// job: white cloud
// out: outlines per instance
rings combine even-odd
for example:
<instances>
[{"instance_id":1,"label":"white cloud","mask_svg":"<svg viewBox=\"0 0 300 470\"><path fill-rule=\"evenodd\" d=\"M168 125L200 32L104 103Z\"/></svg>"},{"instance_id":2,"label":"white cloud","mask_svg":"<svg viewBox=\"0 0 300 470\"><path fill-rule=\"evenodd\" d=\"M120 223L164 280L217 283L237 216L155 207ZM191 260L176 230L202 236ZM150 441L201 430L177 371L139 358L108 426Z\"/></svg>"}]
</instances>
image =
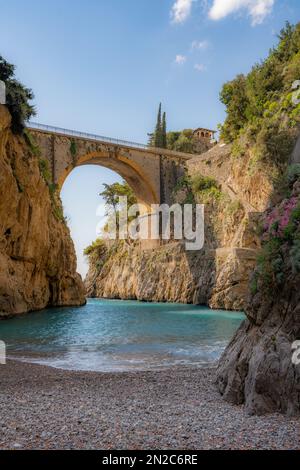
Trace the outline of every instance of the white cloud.
<instances>
[{"instance_id":1,"label":"white cloud","mask_svg":"<svg viewBox=\"0 0 300 470\"><path fill-rule=\"evenodd\" d=\"M209 44L209 42L207 40L199 41L196 40L192 42L191 47L192 50L204 50L208 48Z\"/></svg>"},{"instance_id":2,"label":"white cloud","mask_svg":"<svg viewBox=\"0 0 300 470\"><path fill-rule=\"evenodd\" d=\"M177 23L182 23L189 17L191 13L192 5L193 0L176 0L172 7L171 12L171 14L172 22Z\"/></svg>"},{"instance_id":3,"label":"white cloud","mask_svg":"<svg viewBox=\"0 0 300 470\"><path fill-rule=\"evenodd\" d=\"M175 62L175 63L179 65L183 65L186 61L186 57L182 55L176 55Z\"/></svg>"},{"instance_id":4,"label":"white cloud","mask_svg":"<svg viewBox=\"0 0 300 470\"><path fill-rule=\"evenodd\" d=\"M206 66L203 64L195 64L194 66L195 70L197 70L199 72L203 72L207 70Z\"/></svg>"},{"instance_id":5,"label":"white cloud","mask_svg":"<svg viewBox=\"0 0 300 470\"><path fill-rule=\"evenodd\" d=\"M254 25L262 23L266 16L271 13L275 0L213 0L213 4L209 11L209 17L213 20L219 20L229 15L229 14L237 12L241 10L246 10L251 17L252 25Z\"/></svg>"}]
</instances>

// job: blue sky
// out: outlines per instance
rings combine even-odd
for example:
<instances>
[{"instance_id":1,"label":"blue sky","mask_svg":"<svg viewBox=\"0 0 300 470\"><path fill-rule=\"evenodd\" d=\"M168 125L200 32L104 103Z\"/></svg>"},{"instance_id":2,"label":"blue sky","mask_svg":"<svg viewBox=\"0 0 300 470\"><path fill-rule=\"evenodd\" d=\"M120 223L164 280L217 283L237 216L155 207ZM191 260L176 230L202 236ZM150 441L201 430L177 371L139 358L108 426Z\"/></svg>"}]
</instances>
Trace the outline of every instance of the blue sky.
<instances>
[{"instance_id":1,"label":"blue sky","mask_svg":"<svg viewBox=\"0 0 300 470\"><path fill-rule=\"evenodd\" d=\"M224 118L224 110L219 101L219 92L223 83L241 72L247 72L256 61L263 59L276 41L276 35L286 20L295 23L300 20L300 0L75 0L71 1L63 0L16 0L0 1L0 54L16 65L18 78L34 90L38 122L146 143L148 133L153 129L158 104L161 100L167 113L169 130L204 126L215 128ZM80 272L86 273L86 265L82 256L82 248L95 238L95 228L98 221L96 213L102 183L115 181L119 177L103 168L93 166L74 170L67 180L61 193L78 254Z\"/></svg>"}]
</instances>

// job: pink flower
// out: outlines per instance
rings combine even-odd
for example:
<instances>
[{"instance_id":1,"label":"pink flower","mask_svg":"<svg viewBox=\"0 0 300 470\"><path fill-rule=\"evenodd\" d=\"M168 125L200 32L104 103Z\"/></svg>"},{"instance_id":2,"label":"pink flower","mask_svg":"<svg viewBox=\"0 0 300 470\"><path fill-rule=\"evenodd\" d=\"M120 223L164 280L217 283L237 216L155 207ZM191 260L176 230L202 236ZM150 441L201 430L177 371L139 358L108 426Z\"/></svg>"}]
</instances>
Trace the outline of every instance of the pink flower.
<instances>
[{"instance_id":1,"label":"pink flower","mask_svg":"<svg viewBox=\"0 0 300 470\"><path fill-rule=\"evenodd\" d=\"M265 218L263 226L264 233L263 240L268 240L270 237L283 236L284 230L288 225L290 220L291 214L297 205L299 201L297 197L294 196L289 199L284 200L279 208L274 208Z\"/></svg>"}]
</instances>

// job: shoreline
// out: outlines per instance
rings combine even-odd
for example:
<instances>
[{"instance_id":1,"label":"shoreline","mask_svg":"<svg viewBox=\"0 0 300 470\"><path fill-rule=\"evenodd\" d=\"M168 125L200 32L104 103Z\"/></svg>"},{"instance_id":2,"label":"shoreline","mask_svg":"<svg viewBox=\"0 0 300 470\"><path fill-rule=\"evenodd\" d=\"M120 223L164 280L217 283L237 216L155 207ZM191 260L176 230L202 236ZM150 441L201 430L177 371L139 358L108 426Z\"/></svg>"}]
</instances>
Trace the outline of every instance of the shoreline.
<instances>
[{"instance_id":1,"label":"shoreline","mask_svg":"<svg viewBox=\"0 0 300 470\"><path fill-rule=\"evenodd\" d=\"M168 301L150 300L146 300L134 298L135 299L119 298L93 297L85 297L85 303L81 305L48 305L41 309L35 309L19 313L15 313L0 315L0 322L10 321L14 319L22 318L25 316L33 315L44 311L45 310L66 309L73 308L77 309L84 308L88 303L90 301L96 300L112 302L114 301L119 302L137 302L141 304L162 304L160 305L170 304L186 306L192 306L196 308L206 308L212 311L217 311L227 313L238 314L242 314L246 318L245 310L240 310L236 309L234 310L222 308L213 308L206 304L195 304L190 302Z\"/></svg>"},{"instance_id":2,"label":"shoreline","mask_svg":"<svg viewBox=\"0 0 300 470\"><path fill-rule=\"evenodd\" d=\"M235 406L225 402L214 387L214 368L174 367L157 371L132 371L108 372L74 371L9 359L6 365L0 365L0 449L174 449L190 450L211 449L300 449L300 419L277 414L261 416L250 416L245 413L243 406Z\"/></svg>"},{"instance_id":3,"label":"shoreline","mask_svg":"<svg viewBox=\"0 0 300 470\"><path fill-rule=\"evenodd\" d=\"M208 369L212 371L216 370L217 366L217 362L198 365L191 364L169 365L162 366L161 368L137 368L114 370L92 370L76 368L76 369L54 366L56 365L48 364L44 363L37 360L31 360L27 357L7 356L6 360L6 364L11 363L19 363L29 365L37 366L56 370L66 372L80 373L107 374L121 374L152 373L168 371L175 370L173 371L184 370L188 369L196 371L197 370ZM0 375L1 378L1 372Z\"/></svg>"}]
</instances>

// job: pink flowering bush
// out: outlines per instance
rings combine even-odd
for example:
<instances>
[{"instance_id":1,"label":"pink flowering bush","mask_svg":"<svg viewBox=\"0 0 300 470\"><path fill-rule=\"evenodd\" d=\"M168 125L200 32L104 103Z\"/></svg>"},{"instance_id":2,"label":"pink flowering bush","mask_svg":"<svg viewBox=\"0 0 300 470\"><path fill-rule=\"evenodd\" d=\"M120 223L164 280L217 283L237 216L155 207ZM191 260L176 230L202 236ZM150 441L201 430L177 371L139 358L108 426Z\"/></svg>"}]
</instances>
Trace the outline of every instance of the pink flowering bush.
<instances>
[{"instance_id":1,"label":"pink flowering bush","mask_svg":"<svg viewBox=\"0 0 300 470\"><path fill-rule=\"evenodd\" d=\"M291 197L284 199L281 204L270 211L266 216L263 222L262 231L262 249L258 259L258 265L253 277L251 286L252 294L257 292L259 283L270 288L283 283L286 277L284 271L289 262L293 274L300 273L300 196L292 193Z\"/></svg>"},{"instance_id":2,"label":"pink flowering bush","mask_svg":"<svg viewBox=\"0 0 300 470\"><path fill-rule=\"evenodd\" d=\"M289 199L284 200L280 207L277 207L270 212L265 218L263 228L264 232L263 237L263 241L268 241L269 239L274 237L283 238L285 237L286 230L290 223L292 213L299 203L299 199L295 196L294 196Z\"/></svg>"}]
</instances>

